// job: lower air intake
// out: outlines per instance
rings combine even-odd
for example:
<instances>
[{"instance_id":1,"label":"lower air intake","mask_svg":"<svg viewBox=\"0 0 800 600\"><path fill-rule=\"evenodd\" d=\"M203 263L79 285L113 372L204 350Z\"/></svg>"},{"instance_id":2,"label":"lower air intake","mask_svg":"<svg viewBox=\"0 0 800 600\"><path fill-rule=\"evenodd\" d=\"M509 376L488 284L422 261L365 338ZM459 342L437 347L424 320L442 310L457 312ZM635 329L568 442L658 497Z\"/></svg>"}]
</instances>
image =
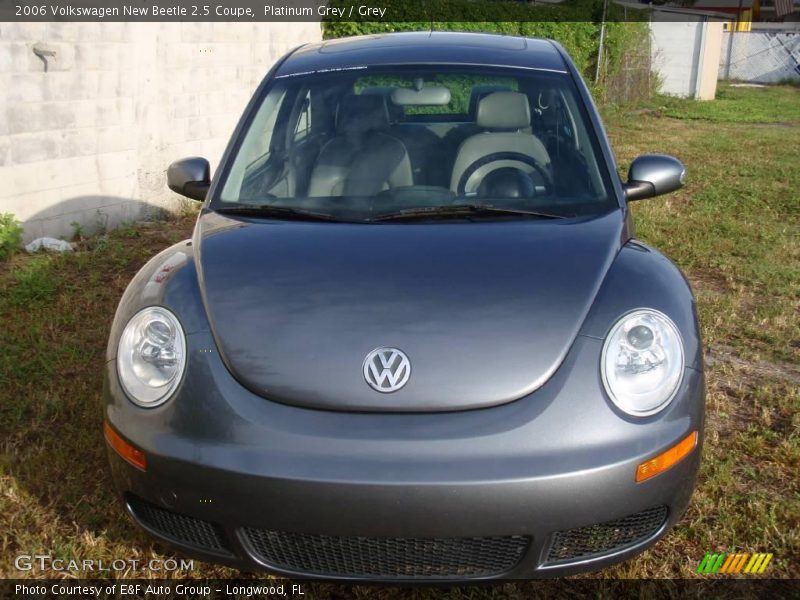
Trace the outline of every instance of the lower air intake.
<instances>
[{"instance_id":1,"label":"lower air intake","mask_svg":"<svg viewBox=\"0 0 800 600\"><path fill-rule=\"evenodd\" d=\"M555 534L546 559L547 564L576 560L617 551L641 542L655 534L665 523L668 512L667 507L663 506L643 511L623 518L589 526L559 532Z\"/></svg>"},{"instance_id":2,"label":"lower air intake","mask_svg":"<svg viewBox=\"0 0 800 600\"><path fill-rule=\"evenodd\" d=\"M203 520L173 512L149 503L135 496L128 496L127 501L135 517L140 523L164 537L176 542L206 550L210 550L219 553L229 554L228 547L223 533L217 525Z\"/></svg>"},{"instance_id":3,"label":"lower air intake","mask_svg":"<svg viewBox=\"0 0 800 600\"><path fill-rule=\"evenodd\" d=\"M451 538L346 537L294 533L246 528L245 534L259 559L271 566L293 572L326 576L385 578L397 579L410 578L428 578L437 579L483 577L505 573L518 564L529 544L529 538L522 536Z\"/></svg>"}]
</instances>

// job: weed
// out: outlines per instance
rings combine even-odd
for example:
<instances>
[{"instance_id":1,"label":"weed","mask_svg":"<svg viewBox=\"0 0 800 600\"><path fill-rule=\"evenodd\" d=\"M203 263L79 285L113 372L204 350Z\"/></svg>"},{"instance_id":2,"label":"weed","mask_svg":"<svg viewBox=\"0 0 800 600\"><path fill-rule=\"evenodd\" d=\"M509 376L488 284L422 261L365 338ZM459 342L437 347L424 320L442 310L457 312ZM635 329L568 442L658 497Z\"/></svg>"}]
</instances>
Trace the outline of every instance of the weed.
<instances>
[{"instance_id":1,"label":"weed","mask_svg":"<svg viewBox=\"0 0 800 600\"><path fill-rule=\"evenodd\" d=\"M21 245L23 230L19 223L13 215L8 213L2 213L0 216L0 260L7 258Z\"/></svg>"},{"instance_id":2,"label":"weed","mask_svg":"<svg viewBox=\"0 0 800 600\"><path fill-rule=\"evenodd\" d=\"M25 306L51 298L58 286L58 279L53 267L54 257L44 256L38 256L28 261L13 272L15 283L11 288L9 294L9 301L15 306Z\"/></svg>"},{"instance_id":3,"label":"weed","mask_svg":"<svg viewBox=\"0 0 800 600\"><path fill-rule=\"evenodd\" d=\"M202 203L185 198L180 198L177 213L177 218L183 219L197 216L202 205Z\"/></svg>"},{"instance_id":4,"label":"weed","mask_svg":"<svg viewBox=\"0 0 800 600\"><path fill-rule=\"evenodd\" d=\"M72 238L75 241L79 241L85 239L85 233L83 225L79 221L74 221L70 223L70 224L73 229L73 233Z\"/></svg>"}]
</instances>

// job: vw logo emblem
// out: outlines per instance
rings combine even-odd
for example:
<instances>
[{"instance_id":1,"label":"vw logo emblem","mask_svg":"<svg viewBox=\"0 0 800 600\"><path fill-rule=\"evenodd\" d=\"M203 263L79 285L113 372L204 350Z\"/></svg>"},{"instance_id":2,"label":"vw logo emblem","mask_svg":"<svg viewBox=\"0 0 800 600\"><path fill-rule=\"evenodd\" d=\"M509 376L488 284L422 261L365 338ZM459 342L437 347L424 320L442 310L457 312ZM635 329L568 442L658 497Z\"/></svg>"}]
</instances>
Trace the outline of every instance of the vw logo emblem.
<instances>
[{"instance_id":1,"label":"vw logo emblem","mask_svg":"<svg viewBox=\"0 0 800 600\"><path fill-rule=\"evenodd\" d=\"M407 356L401 350L394 348L382 347L372 351L366 356L363 366L363 372L366 382L375 390L382 393L389 393L401 389L409 380L411 372L411 365Z\"/></svg>"}]
</instances>

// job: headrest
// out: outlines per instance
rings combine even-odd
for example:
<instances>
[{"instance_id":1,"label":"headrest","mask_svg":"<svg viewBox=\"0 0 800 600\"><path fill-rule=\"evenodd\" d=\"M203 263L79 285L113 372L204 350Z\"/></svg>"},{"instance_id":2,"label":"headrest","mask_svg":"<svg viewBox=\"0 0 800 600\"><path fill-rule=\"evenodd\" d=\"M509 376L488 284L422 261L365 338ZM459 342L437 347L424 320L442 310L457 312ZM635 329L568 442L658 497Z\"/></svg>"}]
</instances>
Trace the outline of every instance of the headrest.
<instances>
[{"instance_id":1,"label":"headrest","mask_svg":"<svg viewBox=\"0 0 800 600\"><path fill-rule=\"evenodd\" d=\"M342 98L339 104L336 123L337 129L340 133L359 134L374 130L383 130L388 128L390 124L389 114L384 96L376 94L358 95L351 94Z\"/></svg>"},{"instance_id":2,"label":"headrest","mask_svg":"<svg viewBox=\"0 0 800 600\"><path fill-rule=\"evenodd\" d=\"M479 101L476 120L478 126L485 129L504 130L519 130L530 126L530 110L527 97L524 93L506 91L499 91L490 94Z\"/></svg>"},{"instance_id":3,"label":"headrest","mask_svg":"<svg viewBox=\"0 0 800 600\"><path fill-rule=\"evenodd\" d=\"M513 91L509 86L500 84L484 84L474 86L471 91L468 111L469 119L476 122L478 105L481 99L494 92L501 91Z\"/></svg>"}]
</instances>

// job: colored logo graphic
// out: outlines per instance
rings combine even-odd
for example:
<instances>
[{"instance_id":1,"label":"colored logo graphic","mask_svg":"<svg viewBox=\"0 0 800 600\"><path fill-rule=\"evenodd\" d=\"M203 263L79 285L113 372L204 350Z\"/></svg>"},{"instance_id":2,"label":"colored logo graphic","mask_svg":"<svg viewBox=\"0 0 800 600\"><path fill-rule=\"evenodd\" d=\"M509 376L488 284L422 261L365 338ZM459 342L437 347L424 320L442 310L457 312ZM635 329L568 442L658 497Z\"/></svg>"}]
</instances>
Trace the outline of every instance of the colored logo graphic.
<instances>
[{"instance_id":1,"label":"colored logo graphic","mask_svg":"<svg viewBox=\"0 0 800 600\"><path fill-rule=\"evenodd\" d=\"M697 573L708 574L734 574L745 573L752 574L763 573L773 556L773 553L738 553L734 554L728 553L706 553L697 569Z\"/></svg>"}]
</instances>

